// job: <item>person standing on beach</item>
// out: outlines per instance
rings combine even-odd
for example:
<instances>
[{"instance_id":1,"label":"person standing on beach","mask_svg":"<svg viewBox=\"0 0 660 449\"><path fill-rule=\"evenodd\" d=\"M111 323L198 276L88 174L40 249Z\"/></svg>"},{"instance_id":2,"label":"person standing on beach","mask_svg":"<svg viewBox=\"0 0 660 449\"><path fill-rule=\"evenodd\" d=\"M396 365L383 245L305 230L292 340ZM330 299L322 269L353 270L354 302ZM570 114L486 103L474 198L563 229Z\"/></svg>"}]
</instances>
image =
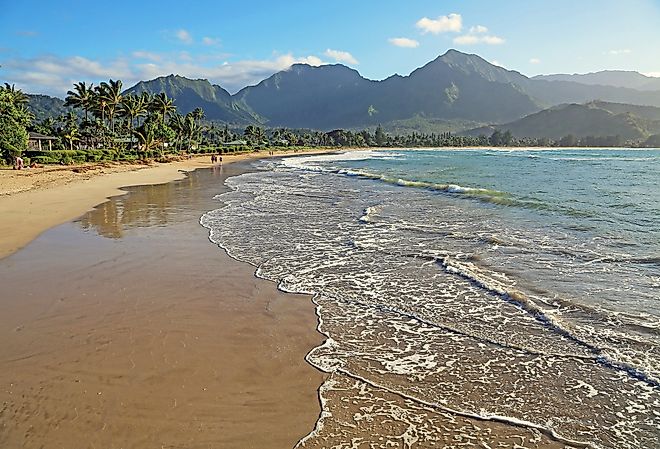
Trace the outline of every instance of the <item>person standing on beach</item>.
<instances>
[{"instance_id":1,"label":"person standing on beach","mask_svg":"<svg viewBox=\"0 0 660 449\"><path fill-rule=\"evenodd\" d=\"M17 170L21 170L24 168L24 164L23 159L19 156L17 156L16 159L15 167L13 167Z\"/></svg>"}]
</instances>

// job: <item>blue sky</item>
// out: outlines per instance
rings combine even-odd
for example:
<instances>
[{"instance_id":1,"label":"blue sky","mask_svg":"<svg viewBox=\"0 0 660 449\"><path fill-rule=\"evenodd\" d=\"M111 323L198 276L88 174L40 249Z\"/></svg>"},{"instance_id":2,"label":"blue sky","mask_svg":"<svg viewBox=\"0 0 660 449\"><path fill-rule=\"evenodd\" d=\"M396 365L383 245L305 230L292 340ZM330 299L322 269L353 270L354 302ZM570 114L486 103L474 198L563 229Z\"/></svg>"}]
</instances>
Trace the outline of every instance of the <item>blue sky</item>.
<instances>
[{"instance_id":1,"label":"blue sky","mask_svg":"<svg viewBox=\"0 0 660 449\"><path fill-rule=\"evenodd\" d=\"M63 96L73 82L121 78L127 87L139 80L174 73L194 78L206 78L234 92L296 62L315 64L340 62L353 67L369 79L382 79L394 73L405 75L451 48L479 55L492 62L528 75L555 73L582 73L607 69L625 69L660 76L660 0L463 0L415 0L249 1L117 1L111 2L0 0L0 81L8 81L29 92Z\"/></svg>"}]
</instances>

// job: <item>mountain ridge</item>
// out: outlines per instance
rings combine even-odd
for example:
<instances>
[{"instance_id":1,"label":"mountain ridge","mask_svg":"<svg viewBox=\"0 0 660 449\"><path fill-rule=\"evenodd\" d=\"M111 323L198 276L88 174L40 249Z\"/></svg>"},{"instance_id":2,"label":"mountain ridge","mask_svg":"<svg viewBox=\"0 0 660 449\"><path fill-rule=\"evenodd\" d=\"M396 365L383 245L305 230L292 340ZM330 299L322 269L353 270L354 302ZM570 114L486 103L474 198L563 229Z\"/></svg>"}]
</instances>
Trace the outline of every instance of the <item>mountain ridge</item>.
<instances>
[{"instance_id":1,"label":"mountain ridge","mask_svg":"<svg viewBox=\"0 0 660 449\"><path fill-rule=\"evenodd\" d=\"M642 91L619 86L587 84L559 79L529 78L519 72L494 65L479 56L451 49L406 75L393 75L382 80L371 80L364 77L356 70L341 64L320 65L295 64L233 94L206 79L191 79L173 74L139 82L125 91L131 93L166 93L184 114L200 106L209 120L240 126L255 124L266 126L328 130L339 128L356 129L382 124L415 122L442 123L451 122L505 124L558 105L599 101L637 105L636 114L643 114L644 107L660 106L660 91Z\"/></svg>"}]
</instances>

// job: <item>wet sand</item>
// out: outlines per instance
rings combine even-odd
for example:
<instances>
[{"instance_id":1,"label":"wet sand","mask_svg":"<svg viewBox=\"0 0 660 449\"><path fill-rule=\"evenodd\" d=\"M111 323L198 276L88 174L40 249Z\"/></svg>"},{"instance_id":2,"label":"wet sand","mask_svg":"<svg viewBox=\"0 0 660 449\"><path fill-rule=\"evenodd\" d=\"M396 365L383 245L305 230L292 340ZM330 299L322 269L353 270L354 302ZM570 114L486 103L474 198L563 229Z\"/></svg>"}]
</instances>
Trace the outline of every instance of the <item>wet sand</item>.
<instances>
[{"instance_id":1,"label":"wet sand","mask_svg":"<svg viewBox=\"0 0 660 449\"><path fill-rule=\"evenodd\" d=\"M219 170L197 170L182 180L166 184L131 188L129 194L106 201L78 220L50 229L17 253L0 260L0 404L0 447L51 448L290 448L313 428L320 411L317 393L323 375L304 362L304 355L321 341L310 297L280 294L274 284L254 278L254 267L236 262L207 240L208 232L197 223L201 214L220 205L210 197L222 191L224 176L242 171L240 164L230 164Z\"/></svg>"}]
</instances>

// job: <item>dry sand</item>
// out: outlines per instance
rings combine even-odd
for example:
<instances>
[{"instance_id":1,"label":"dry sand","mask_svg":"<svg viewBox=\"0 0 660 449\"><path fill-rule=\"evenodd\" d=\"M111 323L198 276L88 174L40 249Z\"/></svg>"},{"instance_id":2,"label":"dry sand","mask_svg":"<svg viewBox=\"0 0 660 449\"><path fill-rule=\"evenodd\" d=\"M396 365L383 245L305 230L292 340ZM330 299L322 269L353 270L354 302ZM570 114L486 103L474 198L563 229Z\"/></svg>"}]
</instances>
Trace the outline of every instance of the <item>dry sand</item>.
<instances>
[{"instance_id":1,"label":"dry sand","mask_svg":"<svg viewBox=\"0 0 660 449\"><path fill-rule=\"evenodd\" d=\"M221 190L224 176L240 169L233 164L218 170L197 171L180 181L131 189L131 193L108 200L73 223L66 223L117 191L119 186L149 182L163 182L183 176L179 171L209 164L202 159L101 176L48 189L37 189L0 198L0 249L6 255L56 223L65 223L47 231L24 248L0 262L0 448L290 448L313 427L320 411L316 390L322 381L322 375L304 362L305 353L322 340L315 331L316 319L309 297L278 293L274 284L256 279L250 266L235 262L207 240L208 232L197 223L201 212L218 206L210 197Z\"/></svg>"}]
</instances>

